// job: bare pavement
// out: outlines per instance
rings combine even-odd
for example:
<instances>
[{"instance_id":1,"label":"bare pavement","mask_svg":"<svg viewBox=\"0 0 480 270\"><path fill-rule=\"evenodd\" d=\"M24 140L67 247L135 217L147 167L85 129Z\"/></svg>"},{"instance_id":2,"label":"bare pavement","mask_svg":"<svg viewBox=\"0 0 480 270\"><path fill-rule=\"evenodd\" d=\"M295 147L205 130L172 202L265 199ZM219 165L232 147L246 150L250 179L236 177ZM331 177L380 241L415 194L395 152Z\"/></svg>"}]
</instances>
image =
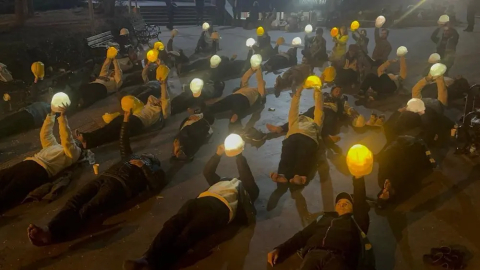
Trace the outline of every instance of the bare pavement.
<instances>
[{"instance_id":1,"label":"bare pavement","mask_svg":"<svg viewBox=\"0 0 480 270\"><path fill-rule=\"evenodd\" d=\"M45 225L78 189L95 177L91 167L86 166L59 198L51 203L29 203L16 207L0 217L0 269L99 270L121 269L123 259L140 257L167 219L174 215L187 200L195 197L208 186L202 175L203 166L227 135L228 119L218 119L214 125L214 134L210 142L202 147L192 162L181 166L170 164L171 144L180 122L186 114L171 117L162 131L154 131L132 138L133 150L137 152L148 152L157 154L170 178L170 183L161 193L148 198L136 199L107 219L101 227L97 227L68 242L40 248L31 245L27 238L26 229L30 223ZM427 269L421 257L433 247L445 245L457 245L466 248L473 256L468 262L468 269L480 269L480 258L474 255L480 252L480 195L480 167L475 160L453 154L453 146L433 150L440 167L423 181L421 190L412 191L412 196L397 206L383 211L372 209L369 237L373 245L379 270L392 270ZM260 188L260 195L255 204L258 213L256 225L228 233L223 232L194 249L195 253L182 261L184 269L270 269L266 261L268 252L313 220L324 210L333 210L335 195L342 191L352 192L353 188L343 155L327 153L327 163L320 167L316 176L304 189L290 192L277 190L268 173L277 169L283 136L266 141L261 147L247 146L244 153ZM407 88L411 88L417 80L435 46L429 38L434 28L393 29L389 37L393 47L406 46L410 52L407 56L408 70ZM466 33L461 32L456 61L450 75L464 75L472 84L480 82L479 51L480 32ZM0 167L7 167L40 150L39 129L0 141ZM243 120L244 126L253 126L265 130L265 123L282 123L287 118L290 101L289 93L284 92L278 99L269 94L264 110ZM90 130L103 125L101 117L105 112L114 112L119 110L117 97L111 96L70 117L69 121L72 129ZM368 129L358 132L349 127L342 127L340 146L344 154L352 144L363 143L375 153L386 143L380 129ZM255 31L229 27L218 27L222 39L220 43L222 55L238 54L238 60L247 56L246 38L255 36ZM191 54L201 31L200 27L181 27L173 45ZM384 101L372 104L372 108L356 107L367 119L372 111L389 115L409 98L397 96ZM117 142L93 150L102 172L120 159ZM373 173L366 177L368 197L374 198L378 191L376 164ZM234 161L224 156L218 174L233 176L237 175ZM170 82L173 94L181 92L181 83L188 83L192 76L179 78L172 71ZM296 269L301 261L296 255L274 268L279 270ZM290 33L272 31L272 41L281 35L289 42L296 36L303 37L304 33ZM447 112L452 118L459 116L462 106L453 104ZM224 95L229 94L239 83L239 79L227 81ZM305 94L300 105L303 111L313 105L313 101ZM264 76L268 88L273 88L276 74ZM371 39L369 51L373 51L373 29L367 29ZM327 36L328 48L334 46ZM279 49L287 51L287 43ZM169 33L164 32L164 39L168 39ZM350 104L354 104L354 98L350 96ZM266 108L276 108L272 112Z\"/></svg>"}]
</instances>

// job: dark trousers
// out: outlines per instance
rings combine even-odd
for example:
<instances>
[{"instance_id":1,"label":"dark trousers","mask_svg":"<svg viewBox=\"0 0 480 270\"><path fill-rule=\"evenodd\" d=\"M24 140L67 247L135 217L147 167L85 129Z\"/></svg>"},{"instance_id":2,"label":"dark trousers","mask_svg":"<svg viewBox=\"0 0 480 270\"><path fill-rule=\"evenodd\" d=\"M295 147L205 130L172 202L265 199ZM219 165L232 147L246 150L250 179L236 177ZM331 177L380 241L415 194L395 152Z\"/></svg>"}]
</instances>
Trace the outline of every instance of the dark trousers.
<instances>
[{"instance_id":1,"label":"dark trousers","mask_svg":"<svg viewBox=\"0 0 480 270\"><path fill-rule=\"evenodd\" d=\"M30 160L26 160L0 171L0 211L5 210L11 207L16 203L22 200L28 193L49 181L49 176L46 170L40 165L34 161Z\"/></svg>"},{"instance_id":2,"label":"dark trousers","mask_svg":"<svg viewBox=\"0 0 480 270\"><path fill-rule=\"evenodd\" d=\"M369 73L371 74L367 74L364 80L361 85L360 90L360 91L365 92L370 88L379 94L391 94L396 91L396 86L395 82L391 80L388 74L382 74L381 76L377 76L376 74Z\"/></svg>"},{"instance_id":3,"label":"dark trousers","mask_svg":"<svg viewBox=\"0 0 480 270\"><path fill-rule=\"evenodd\" d=\"M181 69L180 73L182 74L190 72L195 70L199 71L200 70L208 70L210 67L210 59L208 58L204 58L206 59L201 59L191 62L187 64L183 64L181 67Z\"/></svg>"},{"instance_id":4,"label":"dark trousers","mask_svg":"<svg viewBox=\"0 0 480 270\"><path fill-rule=\"evenodd\" d=\"M181 146L183 147L183 150L187 156L192 156L206 141L209 136L210 125L206 121L202 119L190 125L186 126L180 130L177 136Z\"/></svg>"},{"instance_id":5,"label":"dark trousers","mask_svg":"<svg viewBox=\"0 0 480 270\"><path fill-rule=\"evenodd\" d=\"M198 242L211 234L221 229L227 225L229 220L229 210L227 206L217 198L211 197L204 197L190 200L184 204L177 214L169 219L163 226L162 230L158 233L145 255L148 262L157 269L161 269L166 268L174 263L192 247Z\"/></svg>"},{"instance_id":6,"label":"dark trousers","mask_svg":"<svg viewBox=\"0 0 480 270\"><path fill-rule=\"evenodd\" d=\"M237 7L233 7L233 17L234 21L241 20L241 8Z\"/></svg>"},{"instance_id":7,"label":"dark trousers","mask_svg":"<svg viewBox=\"0 0 480 270\"><path fill-rule=\"evenodd\" d=\"M307 253L304 258L301 266L299 270L349 270L348 264L343 256L337 253L330 251L317 249L319 250L312 250Z\"/></svg>"},{"instance_id":8,"label":"dark trousers","mask_svg":"<svg viewBox=\"0 0 480 270\"><path fill-rule=\"evenodd\" d=\"M203 0L197 0L196 3L196 16L197 24L199 25L203 23L204 4Z\"/></svg>"},{"instance_id":9,"label":"dark trousers","mask_svg":"<svg viewBox=\"0 0 480 270\"><path fill-rule=\"evenodd\" d=\"M2 138L24 132L29 130L35 128L34 118L29 112L25 110L20 111L6 117L0 121L0 138Z\"/></svg>"},{"instance_id":10,"label":"dark trousers","mask_svg":"<svg viewBox=\"0 0 480 270\"><path fill-rule=\"evenodd\" d=\"M288 179L292 179L296 175L303 176L307 176L310 174L312 167L316 161L316 155L318 147L315 141L307 136L302 134L294 134L285 139L282 143L282 150L281 157L278 169L278 173L284 175Z\"/></svg>"},{"instance_id":11,"label":"dark trousers","mask_svg":"<svg viewBox=\"0 0 480 270\"><path fill-rule=\"evenodd\" d=\"M353 84L357 83L359 77L359 73L356 71L352 69L345 69L341 68L343 69L339 69L337 76L335 80L336 85L343 87L349 86Z\"/></svg>"},{"instance_id":12,"label":"dark trousers","mask_svg":"<svg viewBox=\"0 0 480 270\"><path fill-rule=\"evenodd\" d=\"M467 7L467 22L468 24L467 29L472 30L474 29L475 20L475 16L477 11L477 7L473 4L469 4Z\"/></svg>"},{"instance_id":13,"label":"dark trousers","mask_svg":"<svg viewBox=\"0 0 480 270\"><path fill-rule=\"evenodd\" d=\"M111 142L115 141L119 139L120 131L123 121L123 116L118 116L103 127L88 133L82 133L84 139L86 143L86 148L89 149ZM143 131L144 127L142 122L139 118L134 115L130 117L128 128L129 126L129 137L134 136L139 134Z\"/></svg>"},{"instance_id":14,"label":"dark trousers","mask_svg":"<svg viewBox=\"0 0 480 270\"><path fill-rule=\"evenodd\" d=\"M122 184L116 179L101 175L97 178L84 186L72 197L68 201L60 211L50 222L48 226L54 241L62 241L72 233L79 231L87 222L91 218L100 214L107 212L125 202L128 198Z\"/></svg>"},{"instance_id":15,"label":"dark trousers","mask_svg":"<svg viewBox=\"0 0 480 270\"><path fill-rule=\"evenodd\" d=\"M86 84L82 86L75 92L74 93L75 99L77 99L80 107L84 108L89 106L98 101L99 100L106 98L108 96L107 89L103 84L97 83L89 83L91 84Z\"/></svg>"},{"instance_id":16,"label":"dark trousers","mask_svg":"<svg viewBox=\"0 0 480 270\"><path fill-rule=\"evenodd\" d=\"M228 111L232 111L235 115L236 113L240 119L245 116L246 112L250 107L250 104L248 98L241 94L231 94L219 101L211 105L208 109L210 113L215 114Z\"/></svg>"}]
</instances>

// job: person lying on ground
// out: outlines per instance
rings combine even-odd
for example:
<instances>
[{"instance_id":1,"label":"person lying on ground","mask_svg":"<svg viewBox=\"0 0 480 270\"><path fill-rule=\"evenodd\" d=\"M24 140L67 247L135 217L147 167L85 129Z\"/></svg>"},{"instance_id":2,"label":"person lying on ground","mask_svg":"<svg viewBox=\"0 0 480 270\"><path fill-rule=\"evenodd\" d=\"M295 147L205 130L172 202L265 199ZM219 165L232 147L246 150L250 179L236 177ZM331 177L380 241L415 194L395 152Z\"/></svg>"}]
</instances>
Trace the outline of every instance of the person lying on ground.
<instances>
[{"instance_id":1,"label":"person lying on ground","mask_svg":"<svg viewBox=\"0 0 480 270\"><path fill-rule=\"evenodd\" d=\"M335 212L326 212L309 225L269 253L267 257L268 263L273 266L283 261L296 252L303 260L299 270L321 269L325 270L336 269L375 269L375 261L372 247L366 235L369 228L369 206L366 201L365 181L363 177L357 179L353 178L352 180L354 188L353 199L350 194L343 192L337 195L335 201Z\"/></svg>"},{"instance_id":2,"label":"person lying on ground","mask_svg":"<svg viewBox=\"0 0 480 270\"><path fill-rule=\"evenodd\" d=\"M316 165L317 159L317 153L320 143L320 131L322 127L324 115L322 93L320 88L314 90L314 94L315 106L313 119L304 115L299 115L300 96L304 89L302 84L292 96L291 106L288 117L288 130L286 137L282 143L282 152L277 172L273 172L269 175L273 181L277 183L290 183L298 185L305 185L307 182L307 178Z\"/></svg>"},{"instance_id":3,"label":"person lying on ground","mask_svg":"<svg viewBox=\"0 0 480 270\"><path fill-rule=\"evenodd\" d=\"M148 153L139 155L132 152L129 140L129 118L132 112L125 112L121 130L120 131L120 149L121 161L115 164L104 172L81 188L75 195L73 195L65 205L44 228L30 223L27 231L28 236L31 243L36 246L41 246L48 245L63 241L72 235L77 233L90 221L98 215L107 213L132 198L147 190L158 190L167 184L165 173L162 169L160 161L152 154Z\"/></svg>"},{"instance_id":4,"label":"person lying on ground","mask_svg":"<svg viewBox=\"0 0 480 270\"><path fill-rule=\"evenodd\" d=\"M212 125L214 124L215 117L207 111L198 108L194 113L184 119L180 125L180 128L173 142L173 155L177 160L184 161L191 161L194 155L203 144L206 143L213 133Z\"/></svg>"},{"instance_id":5,"label":"person lying on ground","mask_svg":"<svg viewBox=\"0 0 480 270\"><path fill-rule=\"evenodd\" d=\"M346 53L341 61L343 63L343 67L338 69L336 79L335 84L343 88L348 87L354 88L358 82L360 75L360 70L364 68L364 66L361 66L360 54L359 52L360 48L355 44L351 44L349 47L348 52Z\"/></svg>"},{"instance_id":6,"label":"person lying on ground","mask_svg":"<svg viewBox=\"0 0 480 270\"><path fill-rule=\"evenodd\" d=\"M377 195L378 200L377 204L379 208L383 208L387 202L393 202L398 195L406 195L405 193L411 190L411 185L416 184L420 181L419 176L422 172L434 168L435 164L435 160L430 155L430 151L422 139L409 136L399 136L389 143L376 155L375 160L379 163L378 179L378 183L381 190Z\"/></svg>"},{"instance_id":7,"label":"person lying on ground","mask_svg":"<svg viewBox=\"0 0 480 270\"><path fill-rule=\"evenodd\" d=\"M277 41L275 48L276 54L271 56L266 62L263 66L265 71L268 73L281 69L293 66L298 64L297 55L298 46L293 46L286 52L278 52L278 46L284 44L284 38L280 37Z\"/></svg>"},{"instance_id":8,"label":"person lying on ground","mask_svg":"<svg viewBox=\"0 0 480 270\"><path fill-rule=\"evenodd\" d=\"M376 74L371 73L367 74L365 78L361 84L360 89L358 96L360 98L364 98L368 96L369 100L374 100L376 96L381 96L390 95L394 93L398 90L403 88L403 82L407 76L407 66L405 56L400 56L400 74L398 75L390 73L386 73L386 69L393 63L397 63L397 60L389 60L382 64L378 69Z\"/></svg>"},{"instance_id":9,"label":"person lying on ground","mask_svg":"<svg viewBox=\"0 0 480 270\"><path fill-rule=\"evenodd\" d=\"M252 46L253 49L255 54L259 54L261 55L263 60L267 60L272 56L278 53L278 47L276 52L271 43L271 38L268 33L264 28L260 26L256 29L257 35L257 39L256 44Z\"/></svg>"},{"instance_id":10,"label":"person lying on ground","mask_svg":"<svg viewBox=\"0 0 480 270\"><path fill-rule=\"evenodd\" d=\"M36 128L41 127L45 118L50 112L50 104L43 102L35 102L21 109L17 112L7 116L0 120L0 139Z\"/></svg>"},{"instance_id":11,"label":"person lying on ground","mask_svg":"<svg viewBox=\"0 0 480 270\"><path fill-rule=\"evenodd\" d=\"M213 43L212 37L210 36L214 33L213 27L212 27L207 23L203 23L202 28L202 32L197 43L197 45L195 49L195 54L197 54L205 52L209 52L216 46L218 46L218 43Z\"/></svg>"},{"instance_id":12,"label":"person lying on ground","mask_svg":"<svg viewBox=\"0 0 480 270\"><path fill-rule=\"evenodd\" d=\"M222 81L217 81L215 82L208 82L204 84L200 94L196 93L195 97L191 90L185 90L180 94L174 97L171 101L171 114L174 115L187 111L193 108L203 108L207 106L206 104L214 101L219 98L223 95L223 91L225 87L225 83Z\"/></svg>"},{"instance_id":13,"label":"person lying on ground","mask_svg":"<svg viewBox=\"0 0 480 270\"><path fill-rule=\"evenodd\" d=\"M339 127L341 123L348 119L352 126L357 127L363 127L365 123L365 119L355 109L349 105L347 96L342 94L342 87L334 86L329 93L323 93L323 110L324 114L323 125L321 131L321 136L323 140L327 145L338 142L341 138L337 136ZM265 125L270 132L278 134L284 133L289 131L289 123L286 123L280 126L276 126L268 123ZM314 119L315 106L313 106L301 115Z\"/></svg>"},{"instance_id":14,"label":"person lying on ground","mask_svg":"<svg viewBox=\"0 0 480 270\"><path fill-rule=\"evenodd\" d=\"M32 157L28 157L23 161L0 171L0 212L9 208L24 198L29 192L50 181L50 179L79 160L82 155L82 150L77 144L73 138L68 123L66 114L67 106L56 108L60 113L60 117L58 117L60 140L60 145L57 141L53 133L53 128L55 121L56 113L50 112L46 117L40 132L40 138L42 149Z\"/></svg>"},{"instance_id":15,"label":"person lying on ground","mask_svg":"<svg viewBox=\"0 0 480 270\"><path fill-rule=\"evenodd\" d=\"M246 159L242 154L240 149L237 154L226 152L227 156L231 157L235 156L239 178L222 178L216 174L216 170L225 151L224 145L219 145L216 153L206 164L203 173L210 187L196 198L185 203L176 215L170 218L163 226L142 258L134 260L128 260L124 262L123 269L128 270L155 269L167 269L173 265L195 245L207 237L223 229L232 223L248 225L255 222L256 211L254 207L254 201L258 198L259 190Z\"/></svg>"},{"instance_id":16,"label":"person lying on ground","mask_svg":"<svg viewBox=\"0 0 480 270\"><path fill-rule=\"evenodd\" d=\"M307 58L309 63L314 67L322 67L324 63L328 61L328 55L326 51L326 41L323 37L323 28L319 26L316 30L316 36L310 38L305 35L305 48L301 53Z\"/></svg>"},{"instance_id":17,"label":"person lying on ground","mask_svg":"<svg viewBox=\"0 0 480 270\"><path fill-rule=\"evenodd\" d=\"M241 82L241 87L235 92L219 100L207 107L209 113L216 114L228 111L232 111L232 115L230 118L230 123L235 123L243 118L251 107L258 103L264 104L266 100L265 84L261 68L251 68L244 73ZM249 78L255 73L256 75L257 83L257 87L253 87L249 86Z\"/></svg>"},{"instance_id":18,"label":"person lying on ground","mask_svg":"<svg viewBox=\"0 0 480 270\"><path fill-rule=\"evenodd\" d=\"M445 75L448 75L449 70L450 70L454 63L456 54L456 50L458 43L459 39L459 35L455 28L450 24L452 23L448 22L444 24L439 24L439 27L433 32L431 36L431 40L437 45L436 49L436 53L440 55L442 62L446 65L447 69Z\"/></svg>"},{"instance_id":19,"label":"person lying on ground","mask_svg":"<svg viewBox=\"0 0 480 270\"><path fill-rule=\"evenodd\" d=\"M446 78L444 74L444 82L447 89L448 101L458 100L464 98L469 94L471 86L468 80L459 75L453 78L451 77L447 77ZM426 98L437 99L438 97L438 87L436 81L432 80L426 84L419 87L423 87L421 91L422 93L422 97Z\"/></svg>"},{"instance_id":20,"label":"person lying on ground","mask_svg":"<svg viewBox=\"0 0 480 270\"><path fill-rule=\"evenodd\" d=\"M275 91L275 96L279 98L281 91L290 88L294 92L298 86L302 85L307 78L313 73L313 67L308 63L306 58L302 58L302 64L297 65L290 68L281 75L277 76L274 87Z\"/></svg>"},{"instance_id":21,"label":"person lying on ground","mask_svg":"<svg viewBox=\"0 0 480 270\"><path fill-rule=\"evenodd\" d=\"M115 59L106 58L102 67L99 75L94 81L84 85L80 86L80 88L73 92L71 96L72 102L74 104L79 108L85 108L91 105L99 100L106 98L110 94L118 91L123 83L123 73L121 69L117 60ZM113 72L109 69L113 63L114 68Z\"/></svg>"},{"instance_id":22,"label":"person lying on ground","mask_svg":"<svg viewBox=\"0 0 480 270\"><path fill-rule=\"evenodd\" d=\"M169 115L169 101L167 91L167 80L169 71L167 66L161 65L157 70L157 77L160 84L161 93L159 99L152 95L149 96L147 104L140 109L134 111L132 116L129 119L129 131L130 136L135 136L142 133L146 129L160 121L163 122ZM75 130L75 136L78 141L80 141L85 149L91 149L107 143L115 141L119 139L115 134L120 134L120 130L123 125L122 116L119 115L103 127L91 132L80 132L79 130ZM127 96L122 98L122 104L128 100L135 99L133 96Z\"/></svg>"}]
</instances>

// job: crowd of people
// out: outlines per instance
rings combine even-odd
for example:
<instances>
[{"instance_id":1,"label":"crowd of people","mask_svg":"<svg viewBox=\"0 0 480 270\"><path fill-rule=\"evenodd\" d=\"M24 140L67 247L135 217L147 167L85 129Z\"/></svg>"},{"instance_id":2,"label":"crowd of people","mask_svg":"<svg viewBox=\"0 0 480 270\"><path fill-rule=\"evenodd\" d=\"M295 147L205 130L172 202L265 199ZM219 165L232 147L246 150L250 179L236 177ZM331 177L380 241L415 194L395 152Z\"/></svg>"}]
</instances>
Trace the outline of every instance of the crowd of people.
<instances>
[{"instance_id":1,"label":"crowd of people","mask_svg":"<svg viewBox=\"0 0 480 270\"><path fill-rule=\"evenodd\" d=\"M459 35L449 23L449 16L442 16L431 38L437 45L436 51L424 60L432 65L411 91L411 98L405 107L399 108L387 119L382 115L363 116L351 106L342 91L346 89L358 89L357 99L367 102L394 95L404 90L407 76L407 48L399 46L394 59L390 58L392 46L389 40L389 30L384 28L385 18L381 15L375 23L375 49L370 57L367 47L370 39L355 20L350 26L355 44L348 45L349 35L346 25L330 30L334 46L328 55L323 28L317 28L311 38L312 26L307 26L301 63L297 59L297 50L302 40L296 37L287 53L278 50L285 40L280 37L273 47L270 36L263 27L256 28L257 40L247 41L249 52L245 60L218 55L219 34L204 22L195 54L206 52L210 56L191 61L179 50L174 50L173 43L178 31L174 29L166 47L159 40L145 57L132 56L127 39L121 41L118 48L110 47L99 75L92 81L71 92L69 97L63 93L54 94L51 104L37 101L0 121L0 138L41 126L40 137L42 149L32 157L0 171L0 212L16 205L33 190L50 181L73 165L88 158L89 149L114 141L119 141L120 160L84 186L69 199L61 210L43 227L32 223L28 228L28 237L33 245L42 246L58 243L80 232L84 225L100 214L104 214L144 192L158 192L169 183L164 167L154 153L133 153L129 139L156 124L165 125L170 115L187 112L172 143L172 158L180 163L191 160L198 149L210 138L216 115L229 112L229 128L236 132L229 135L206 164L203 173L210 187L183 205L177 213L167 221L141 259L125 260L124 269L166 269L174 264L198 242L235 222L246 225L256 222L255 200L259 197L259 189L243 152L245 141L266 140L263 132L243 132L236 128L244 117L260 108L268 98L263 73L288 69L276 78L274 89L277 98L283 90L291 90L291 102L286 124L279 126L266 124L270 133L285 134L277 171L269 173L271 180L279 185L306 186L326 149L337 149L339 127L346 123L357 129L366 125L383 127L387 143L374 159L379 163L377 205L381 208L394 203L398 195L409 191L405 187L414 181L419 172L431 170L436 165L428 150L436 147L457 127L444 113L449 101L476 94L465 79L447 77L449 69L453 66ZM335 212L326 212L305 228L274 248L268 255L267 262L273 266L297 252L303 260L300 269L376 269L372 246L368 239L369 215L364 178L366 173L352 174L353 195L343 191L335 197ZM70 129L67 118L69 107L84 108L120 89L126 81L141 81L136 95L125 95L120 101L123 112L107 119L104 127L91 132ZM190 90L170 99L167 81L172 68L180 75L196 70L204 71L203 75L191 81ZM215 173L223 155L236 160L238 175L222 177ZM299 111L301 96L307 93L306 89L313 89L314 106L303 113ZM241 84L228 95L223 95L225 80L241 77ZM458 134L469 134L470 121L479 121L475 111L463 120L465 124L458 128ZM37 62L32 65L36 86L44 76L43 65ZM400 67L398 75L387 71L389 66L398 62ZM59 123L60 143L53 136L55 121ZM7 81L12 78L3 64L1 80ZM459 136L467 145L471 137ZM33 89L35 99L40 90ZM8 102L8 93L4 93L4 101ZM317 76L315 67L323 71ZM251 77L255 77L256 83L250 83ZM470 149L463 144L461 150Z\"/></svg>"}]
</instances>

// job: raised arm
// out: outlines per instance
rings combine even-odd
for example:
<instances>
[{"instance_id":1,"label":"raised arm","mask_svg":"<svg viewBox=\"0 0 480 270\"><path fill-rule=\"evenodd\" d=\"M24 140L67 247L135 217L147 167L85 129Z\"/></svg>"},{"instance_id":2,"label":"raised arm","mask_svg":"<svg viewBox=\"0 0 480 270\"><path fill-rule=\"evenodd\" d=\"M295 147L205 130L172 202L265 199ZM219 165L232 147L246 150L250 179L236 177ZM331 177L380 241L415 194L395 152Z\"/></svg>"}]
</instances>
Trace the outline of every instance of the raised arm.
<instances>
[{"instance_id":1,"label":"raised arm","mask_svg":"<svg viewBox=\"0 0 480 270\"><path fill-rule=\"evenodd\" d=\"M255 72L256 71L252 68L251 68L247 70L242 77L241 82L241 87L245 87L249 85L248 84L250 78ZM249 60L250 59L246 60L249 61Z\"/></svg>"},{"instance_id":2,"label":"raised arm","mask_svg":"<svg viewBox=\"0 0 480 270\"><path fill-rule=\"evenodd\" d=\"M438 95L437 99L445 106L449 105L448 104L448 93L447 88L445 84L444 77L442 76L436 78L436 82L438 91Z\"/></svg>"},{"instance_id":3,"label":"raised arm","mask_svg":"<svg viewBox=\"0 0 480 270\"><path fill-rule=\"evenodd\" d=\"M117 89L118 90L121 86L123 83L123 73L119 65L117 60L115 59L113 60L114 68L114 78L116 83Z\"/></svg>"},{"instance_id":4,"label":"raised arm","mask_svg":"<svg viewBox=\"0 0 480 270\"><path fill-rule=\"evenodd\" d=\"M110 66L111 62L112 64L112 59L106 58L103 64L100 72L99 77L108 77L108 73Z\"/></svg>"},{"instance_id":5,"label":"raised arm","mask_svg":"<svg viewBox=\"0 0 480 270\"><path fill-rule=\"evenodd\" d=\"M72 159L76 161L80 156L81 152L81 149L76 145L69 126L67 118L65 114L62 114L58 119L59 127L59 131L62 148L63 148L65 155Z\"/></svg>"},{"instance_id":6,"label":"raised arm","mask_svg":"<svg viewBox=\"0 0 480 270\"><path fill-rule=\"evenodd\" d=\"M217 153L214 154L206 164L204 168L203 174L207 181L210 186L212 186L219 182L221 178L217 173L216 175L216 170L219 164L221 157L223 153L219 153L218 147L217 149Z\"/></svg>"},{"instance_id":7,"label":"raised arm","mask_svg":"<svg viewBox=\"0 0 480 270\"><path fill-rule=\"evenodd\" d=\"M53 134L53 128L55 121L55 113L51 112L51 113L47 115L45 120L40 131L40 139L42 147L42 148L46 148L53 145L58 145L58 141L57 143L55 136Z\"/></svg>"},{"instance_id":8,"label":"raised arm","mask_svg":"<svg viewBox=\"0 0 480 270\"><path fill-rule=\"evenodd\" d=\"M357 31L353 31L352 34L352 38L356 41L358 41L359 37L358 36L358 32Z\"/></svg>"},{"instance_id":9,"label":"raised arm","mask_svg":"<svg viewBox=\"0 0 480 270\"><path fill-rule=\"evenodd\" d=\"M341 36L342 37L336 39L338 44L342 44L343 45L347 43L349 38L349 36L348 35L345 35Z\"/></svg>"},{"instance_id":10,"label":"raised arm","mask_svg":"<svg viewBox=\"0 0 480 270\"><path fill-rule=\"evenodd\" d=\"M299 86L292 98L291 103L288 119L289 125L289 130L291 130L294 123L298 120L299 114L299 105L300 101L301 93L303 90L303 85L301 86Z\"/></svg>"},{"instance_id":11,"label":"raised arm","mask_svg":"<svg viewBox=\"0 0 480 270\"><path fill-rule=\"evenodd\" d=\"M263 78L263 76L261 68L258 68L256 71L256 75L258 91L262 98L265 97L266 93L265 92L265 84Z\"/></svg>"},{"instance_id":12,"label":"raised arm","mask_svg":"<svg viewBox=\"0 0 480 270\"><path fill-rule=\"evenodd\" d=\"M438 36L439 32L441 29L439 26L432 34L430 38L431 38L431 39L434 43L438 43L440 39Z\"/></svg>"},{"instance_id":13,"label":"raised arm","mask_svg":"<svg viewBox=\"0 0 480 270\"><path fill-rule=\"evenodd\" d=\"M380 28L378 28L376 27L374 31L375 44L376 42L377 44L380 40Z\"/></svg>"},{"instance_id":14,"label":"raised arm","mask_svg":"<svg viewBox=\"0 0 480 270\"><path fill-rule=\"evenodd\" d=\"M314 109L314 121L318 126L319 128L322 127L324 115L323 117L323 96L320 88L317 89L314 89L315 111Z\"/></svg>"},{"instance_id":15,"label":"raised arm","mask_svg":"<svg viewBox=\"0 0 480 270\"><path fill-rule=\"evenodd\" d=\"M170 100L168 95L167 86L167 82L166 80L161 82L161 96L160 98L163 116L164 119L167 119L170 115Z\"/></svg>"},{"instance_id":16,"label":"raised arm","mask_svg":"<svg viewBox=\"0 0 480 270\"><path fill-rule=\"evenodd\" d=\"M168 40L167 45L167 51L169 52L174 51L173 46L173 37L172 37Z\"/></svg>"},{"instance_id":17,"label":"raised arm","mask_svg":"<svg viewBox=\"0 0 480 270\"><path fill-rule=\"evenodd\" d=\"M129 124L129 120L131 113L132 112L125 112L124 117L124 119L121 127L119 140L120 144L120 154L122 159L124 159L132 155L133 152L130 145L129 136L129 127L128 129Z\"/></svg>"},{"instance_id":18,"label":"raised arm","mask_svg":"<svg viewBox=\"0 0 480 270\"><path fill-rule=\"evenodd\" d=\"M393 61L392 60L388 60L380 66L377 70L377 74L379 77L383 74L384 74L386 69L390 66Z\"/></svg>"},{"instance_id":19,"label":"raised arm","mask_svg":"<svg viewBox=\"0 0 480 270\"><path fill-rule=\"evenodd\" d=\"M406 79L407 75L407 67L406 60L405 56L401 56L400 59L400 77L404 80Z\"/></svg>"},{"instance_id":20,"label":"raised arm","mask_svg":"<svg viewBox=\"0 0 480 270\"><path fill-rule=\"evenodd\" d=\"M145 66L142 71L142 78L144 82L144 83L148 83L149 81L148 75L150 62L147 62L145 65Z\"/></svg>"},{"instance_id":21,"label":"raised arm","mask_svg":"<svg viewBox=\"0 0 480 270\"><path fill-rule=\"evenodd\" d=\"M412 89L412 98L416 98L420 99L422 98L422 94L421 93L423 89L427 84L428 83L426 77L424 77L419 80Z\"/></svg>"},{"instance_id":22,"label":"raised arm","mask_svg":"<svg viewBox=\"0 0 480 270\"><path fill-rule=\"evenodd\" d=\"M366 200L366 195L365 182L363 177L357 179L357 178L353 177L354 194L353 197L355 204L353 208L353 213L355 220L360 227L364 233L367 233L369 228L369 212L370 208Z\"/></svg>"}]
</instances>

